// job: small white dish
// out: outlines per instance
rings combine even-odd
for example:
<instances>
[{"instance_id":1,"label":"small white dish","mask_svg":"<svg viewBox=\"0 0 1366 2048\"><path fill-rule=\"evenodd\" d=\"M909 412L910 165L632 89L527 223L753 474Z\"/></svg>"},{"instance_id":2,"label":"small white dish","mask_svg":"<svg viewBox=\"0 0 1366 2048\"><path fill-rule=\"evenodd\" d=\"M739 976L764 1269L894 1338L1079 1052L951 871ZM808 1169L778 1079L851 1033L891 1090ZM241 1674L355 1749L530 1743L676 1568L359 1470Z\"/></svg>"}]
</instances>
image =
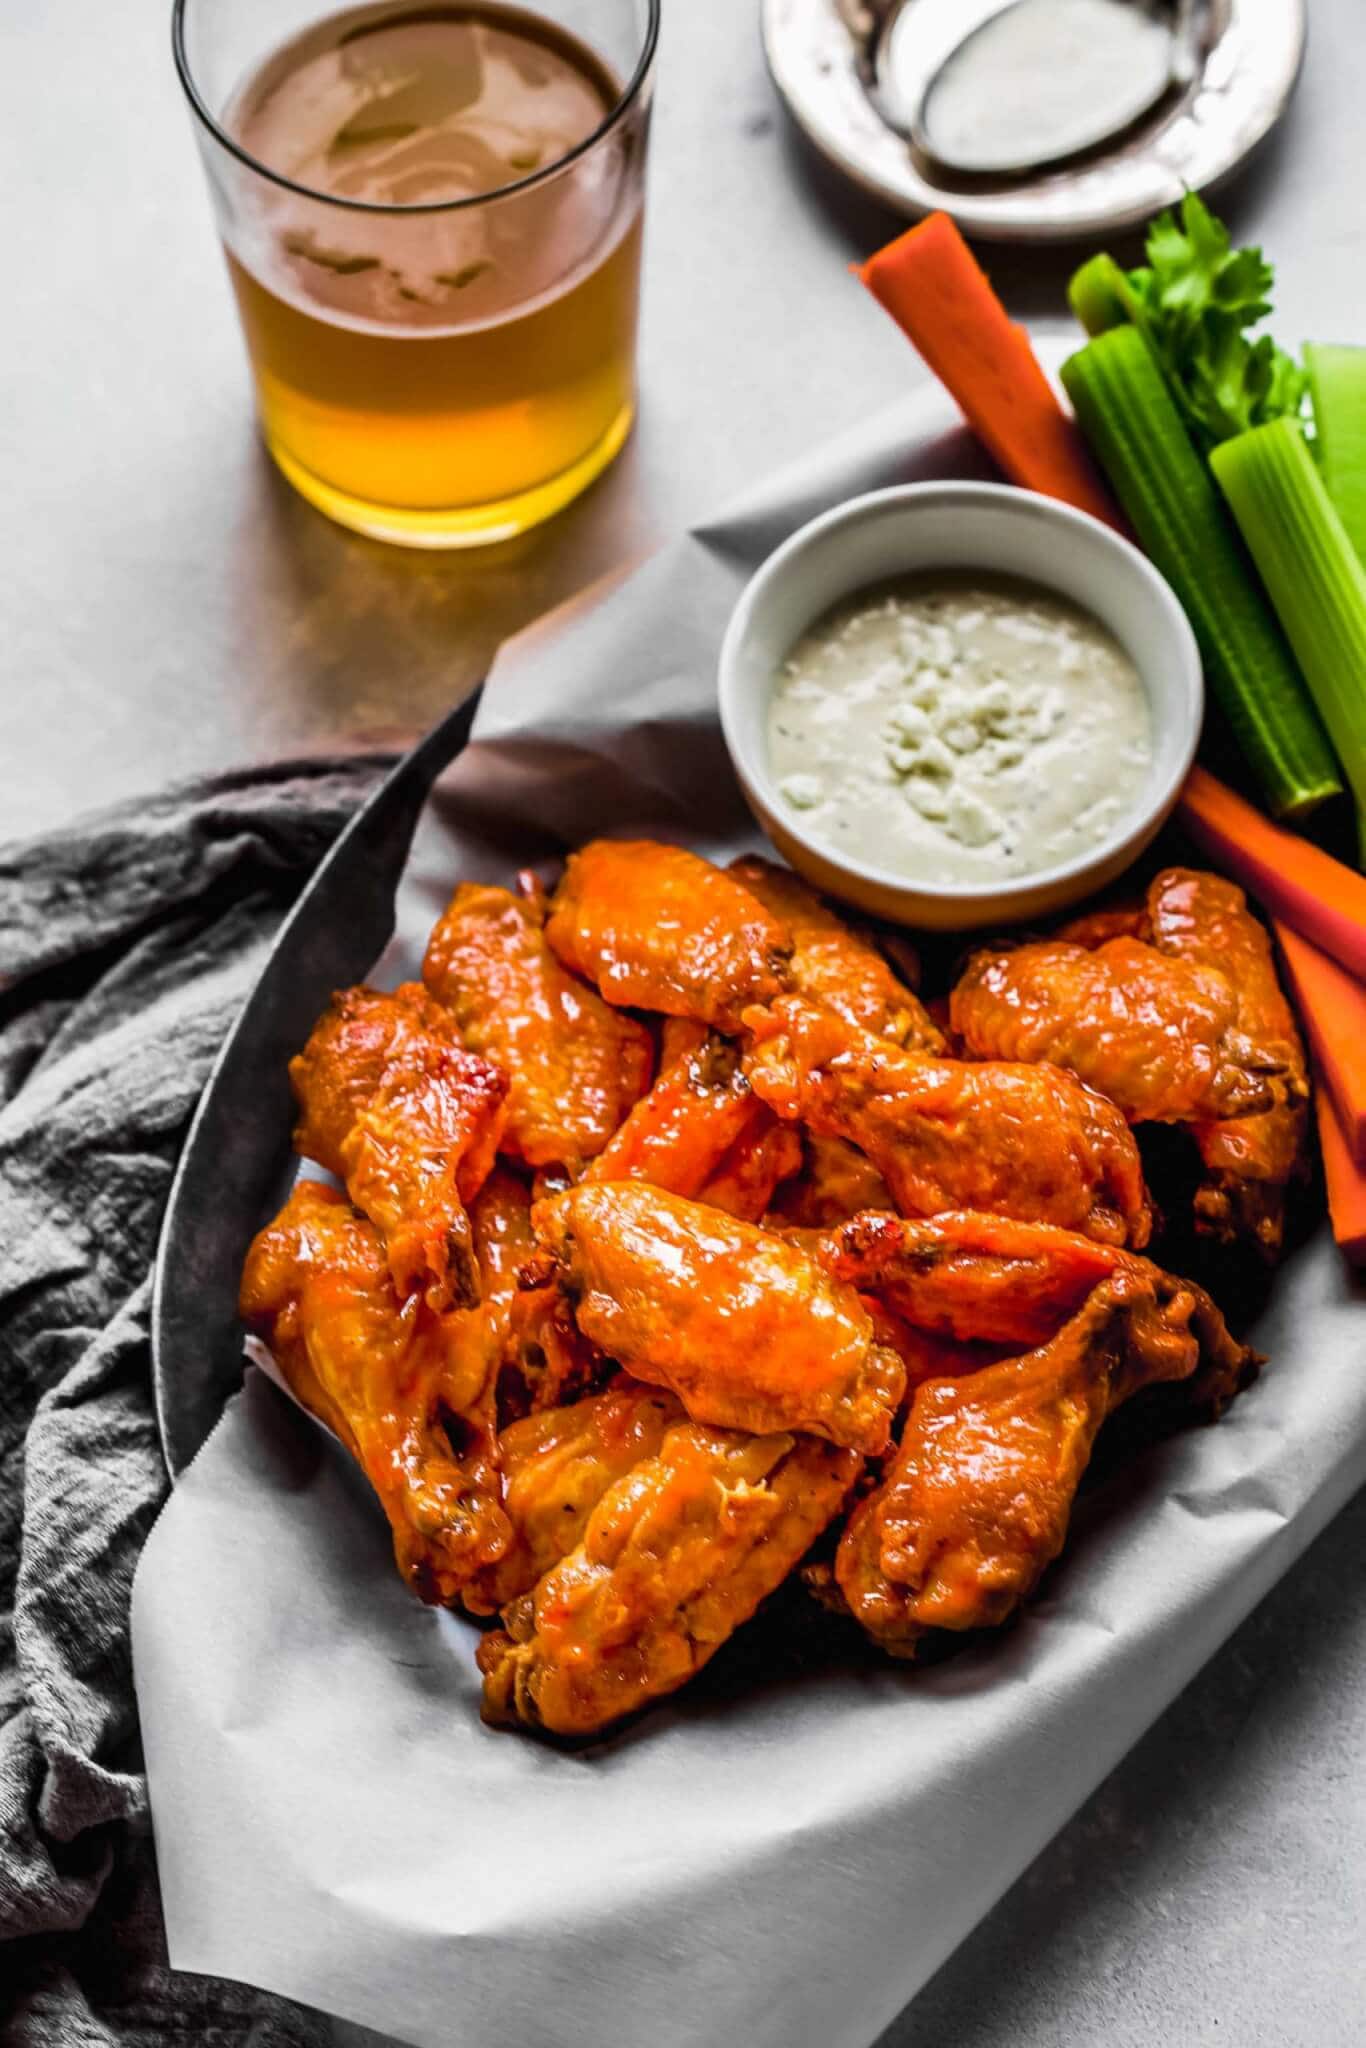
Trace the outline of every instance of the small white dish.
<instances>
[{"instance_id":1,"label":"small white dish","mask_svg":"<svg viewBox=\"0 0 1366 2048\"><path fill-rule=\"evenodd\" d=\"M959 930L1031 920L1059 910L1112 882L1142 852L1171 812L1195 753L1204 707L1202 669L1191 626L1169 585L1135 547L1096 519L1036 494L996 483L918 483L871 493L830 510L797 531L763 563L742 593L729 623L719 658L719 706L723 732L741 787L758 821L791 865L819 888L880 917L933 930ZM1139 797L1108 838L1066 864L997 881L943 883L849 859L812 833L778 793L768 763L768 712L779 670L797 640L830 606L871 585L933 570L967 570L1019 578L1084 607L1111 632L1137 668L1152 711L1153 757Z\"/></svg>"}]
</instances>

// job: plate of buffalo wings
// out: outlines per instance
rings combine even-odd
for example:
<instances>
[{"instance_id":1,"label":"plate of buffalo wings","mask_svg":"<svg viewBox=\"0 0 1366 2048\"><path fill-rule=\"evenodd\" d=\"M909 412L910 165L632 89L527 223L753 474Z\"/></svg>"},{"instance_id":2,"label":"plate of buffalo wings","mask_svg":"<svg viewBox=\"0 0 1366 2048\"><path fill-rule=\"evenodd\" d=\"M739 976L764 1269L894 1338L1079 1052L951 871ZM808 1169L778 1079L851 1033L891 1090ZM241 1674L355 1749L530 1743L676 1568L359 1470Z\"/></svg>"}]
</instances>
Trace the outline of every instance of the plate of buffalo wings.
<instances>
[{"instance_id":1,"label":"plate of buffalo wings","mask_svg":"<svg viewBox=\"0 0 1366 2048\"><path fill-rule=\"evenodd\" d=\"M907 937L862 928L784 869L754 855L724 866L655 840L594 839L552 873L459 885L431 933L419 981L339 991L291 1065L303 1176L249 1249L241 1308L282 1381L357 1461L390 1523L397 1568L416 1598L470 1618L489 1723L562 1739L595 1737L683 1686L776 1595L800 1601L815 1623L905 1663L1015 1616L1059 1552L1102 1425L1126 1403L1157 1405L1163 1423L1216 1419L1261 1363L1224 1322L1230 1277L1278 1258L1289 1192L1306 1171L1305 1054L1261 925L1236 887L1213 874L1169 866L1133 895L1042 935L983 945L921 980Z\"/></svg>"}]
</instances>

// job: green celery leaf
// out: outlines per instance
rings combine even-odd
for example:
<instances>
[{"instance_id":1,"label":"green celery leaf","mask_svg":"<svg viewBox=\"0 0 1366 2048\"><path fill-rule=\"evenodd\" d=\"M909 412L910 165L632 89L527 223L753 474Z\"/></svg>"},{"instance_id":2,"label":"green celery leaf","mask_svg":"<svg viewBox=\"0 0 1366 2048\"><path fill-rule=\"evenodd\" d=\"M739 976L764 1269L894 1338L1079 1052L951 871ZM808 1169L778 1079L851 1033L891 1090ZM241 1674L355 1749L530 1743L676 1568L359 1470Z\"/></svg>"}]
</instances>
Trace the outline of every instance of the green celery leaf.
<instances>
[{"instance_id":1,"label":"green celery leaf","mask_svg":"<svg viewBox=\"0 0 1366 2048\"><path fill-rule=\"evenodd\" d=\"M1299 364L1265 335L1252 339L1249 333L1271 310L1272 271L1258 248L1232 250L1228 231L1195 194L1187 192L1178 215L1167 212L1152 223L1146 243L1147 266L1129 273L1128 281L1141 310L1139 322L1156 353L1178 405L1197 444L1206 451L1234 435L1281 417L1301 419L1308 382Z\"/></svg>"}]
</instances>

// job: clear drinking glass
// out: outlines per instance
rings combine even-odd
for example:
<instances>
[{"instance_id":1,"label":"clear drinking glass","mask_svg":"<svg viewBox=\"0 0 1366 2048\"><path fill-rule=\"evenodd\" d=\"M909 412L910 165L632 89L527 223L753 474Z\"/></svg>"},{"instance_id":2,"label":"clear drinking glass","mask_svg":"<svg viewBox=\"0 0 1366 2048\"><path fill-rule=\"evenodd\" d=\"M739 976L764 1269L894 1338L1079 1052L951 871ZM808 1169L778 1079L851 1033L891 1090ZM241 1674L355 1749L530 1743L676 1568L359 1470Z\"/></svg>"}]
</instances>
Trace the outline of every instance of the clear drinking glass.
<instances>
[{"instance_id":1,"label":"clear drinking glass","mask_svg":"<svg viewBox=\"0 0 1366 2048\"><path fill-rule=\"evenodd\" d=\"M281 470L305 497L340 523L387 540L428 547L466 546L508 537L539 522L577 496L620 450L632 423L644 175L660 0L539 0L534 10L491 0L469 5L390 0L323 13L305 0L175 0L172 33L251 359L263 435Z\"/></svg>"}]
</instances>

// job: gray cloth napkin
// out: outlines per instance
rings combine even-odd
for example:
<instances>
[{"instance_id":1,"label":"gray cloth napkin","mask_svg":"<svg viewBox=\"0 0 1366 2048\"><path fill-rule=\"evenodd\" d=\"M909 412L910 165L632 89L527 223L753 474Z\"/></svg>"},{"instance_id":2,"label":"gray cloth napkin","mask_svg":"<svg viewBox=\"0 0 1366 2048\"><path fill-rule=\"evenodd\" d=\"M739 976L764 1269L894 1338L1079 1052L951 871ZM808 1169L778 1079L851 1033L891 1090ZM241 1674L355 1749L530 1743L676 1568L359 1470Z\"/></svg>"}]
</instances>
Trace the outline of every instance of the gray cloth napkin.
<instances>
[{"instance_id":1,"label":"gray cloth napkin","mask_svg":"<svg viewBox=\"0 0 1366 2048\"><path fill-rule=\"evenodd\" d=\"M291 901L392 756L369 752L300 762L194 783L0 851L0 2039L10 2044L106 2044L144 2048L173 2039L268 2048L325 2040L326 2023L265 1993L167 1970L131 1679L128 1615L135 1561L168 1487L153 1415L149 1354L150 1266L177 1153L215 1052Z\"/></svg>"}]
</instances>

